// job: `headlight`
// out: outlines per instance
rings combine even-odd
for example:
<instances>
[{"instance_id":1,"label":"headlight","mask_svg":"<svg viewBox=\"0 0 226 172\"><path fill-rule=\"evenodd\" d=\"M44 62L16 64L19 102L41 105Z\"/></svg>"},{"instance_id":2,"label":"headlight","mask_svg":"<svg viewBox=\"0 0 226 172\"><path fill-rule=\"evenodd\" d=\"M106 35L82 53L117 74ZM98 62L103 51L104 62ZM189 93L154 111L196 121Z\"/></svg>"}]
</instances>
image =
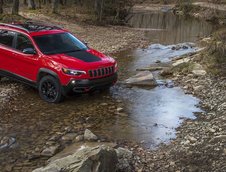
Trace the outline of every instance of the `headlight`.
<instances>
[{"instance_id":1,"label":"headlight","mask_svg":"<svg viewBox=\"0 0 226 172\"><path fill-rule=\"evenodd\" d=\"M74 70L70 69L62 68L62 70L65 74L77 76L86 74L86 72L84 71L78 70Z\"/></svg>"}]
</instances>

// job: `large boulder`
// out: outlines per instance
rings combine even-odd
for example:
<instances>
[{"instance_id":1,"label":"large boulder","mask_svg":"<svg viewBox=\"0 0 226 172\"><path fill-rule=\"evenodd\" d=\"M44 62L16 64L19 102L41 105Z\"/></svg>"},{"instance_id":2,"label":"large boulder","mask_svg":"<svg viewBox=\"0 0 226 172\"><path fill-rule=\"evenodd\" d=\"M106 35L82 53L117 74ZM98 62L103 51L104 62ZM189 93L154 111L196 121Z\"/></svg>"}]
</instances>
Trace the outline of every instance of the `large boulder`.
<instances>
[{"instance_id":1,"label":"large boulder","mask_svg":"<svg viewBox=\"0 0 226 172\"><path fill-rule=\"evenodd\" d=\"M126 85L133 86L150 87L154 87L158 85L157 84L155 79L152 73L148 71L143 71L141 72L140 72L134 76L129 78L130 79L125 80L125 82L124 82Z\"/></svg>"},{"instance_id":2,"label":"large boulder","mask_svg":"<svg viewBox=\"0 0 226 172\"><path fill-rule=\"evenodd\" d=\"M117 154L115 150L112 148L102 145L103 146L91 147L86 147L79 150L73 154L65 157L63 158L57 159L51 162L45 167L40 168L33 171L34 172L60 172L64 171L77 172L115 172L116 170L116 166L118 162Z\"/></svg>"}]
</instances>

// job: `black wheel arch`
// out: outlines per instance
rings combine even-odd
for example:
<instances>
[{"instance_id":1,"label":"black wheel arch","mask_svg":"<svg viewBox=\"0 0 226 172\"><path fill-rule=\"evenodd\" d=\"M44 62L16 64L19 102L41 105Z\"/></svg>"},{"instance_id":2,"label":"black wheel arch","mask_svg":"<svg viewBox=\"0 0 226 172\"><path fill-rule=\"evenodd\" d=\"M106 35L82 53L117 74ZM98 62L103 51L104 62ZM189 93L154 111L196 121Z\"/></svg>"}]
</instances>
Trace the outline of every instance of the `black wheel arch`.
<instances>
[{"instance_id":1,"label":"black wheel arch","mask_svg":"<svg viewBox=\"0 0 226 172\"><path fill-rule=\"evenodd\" d=\"M39 83L42 77L47 76L45 75L50 75L54 77L60 82L60 80L57 74L58 73L56 73L53 71L49 69L45 68L40 68L39 72L38 73L37 79L37 83Z\"/></svg>"}]
</instances>

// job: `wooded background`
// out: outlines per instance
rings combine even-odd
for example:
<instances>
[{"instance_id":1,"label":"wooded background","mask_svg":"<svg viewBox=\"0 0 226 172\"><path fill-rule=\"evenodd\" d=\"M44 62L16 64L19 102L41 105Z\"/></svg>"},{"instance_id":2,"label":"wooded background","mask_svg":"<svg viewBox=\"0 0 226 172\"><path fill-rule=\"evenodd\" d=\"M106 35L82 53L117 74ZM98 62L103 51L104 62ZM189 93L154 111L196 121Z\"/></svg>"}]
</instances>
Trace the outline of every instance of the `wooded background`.
<instances>
[{"instance_id":1,"label":"wooded background","mask_svg":"<svg viewBox=\"0 0 226 172\"><path fill-rule=\"evenodd\" d=\"M89 12L95 15L96 17L96 21L102 22L105 18L110 18L112 22L119 22L125 18L130 11L135 2L135 0L0 0L0 15L3 14L8 14L19 15L19 12L25 9L33 10L46 8L50 9L51 7L51 13L55 13L55 14L59 13L62 7L66 8L70 8L75 6L78 7L89 9Z\"/></svg>"}]
</instances>

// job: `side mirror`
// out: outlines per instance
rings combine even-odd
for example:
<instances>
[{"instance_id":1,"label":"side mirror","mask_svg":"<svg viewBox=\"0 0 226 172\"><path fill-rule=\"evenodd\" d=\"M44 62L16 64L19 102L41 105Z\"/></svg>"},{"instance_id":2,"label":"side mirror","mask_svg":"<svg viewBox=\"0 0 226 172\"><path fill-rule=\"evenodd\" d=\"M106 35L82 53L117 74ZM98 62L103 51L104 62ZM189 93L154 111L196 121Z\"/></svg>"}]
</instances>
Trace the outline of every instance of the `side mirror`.
<instances>
[{"instance_id":1,"label":"side mirror","mask_svg":"<svg viewBox=\"0 0 226 172\"><path fill-rule=\"evenodd\" d=\"M25 48L22 52L25 54L29 54L34 55L36 54L36 52L34 48Z\"/></svg>"}]
</instances>

